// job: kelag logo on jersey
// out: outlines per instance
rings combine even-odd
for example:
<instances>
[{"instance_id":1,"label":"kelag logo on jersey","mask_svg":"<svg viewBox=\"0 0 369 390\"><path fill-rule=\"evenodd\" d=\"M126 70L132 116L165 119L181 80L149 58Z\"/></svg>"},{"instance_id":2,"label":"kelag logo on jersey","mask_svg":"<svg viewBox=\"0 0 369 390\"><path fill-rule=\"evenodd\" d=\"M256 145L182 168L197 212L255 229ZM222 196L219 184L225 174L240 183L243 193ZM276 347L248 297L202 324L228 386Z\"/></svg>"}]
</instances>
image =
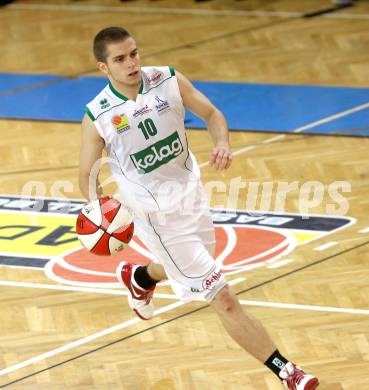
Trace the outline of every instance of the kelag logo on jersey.
<instances>
[{"instance_id":1,"label":"kelag logo on jersey","mask_svg":"<svg viewBox=\"0 0 369 390\"><path fill-rule=\"evenodd\" d=\"M178 134L179 133L175 132L167 137L155 143L149 147L145 149L130 155L131 159L133 163L140 173L147 173L152 171L156 169L162 165L167 163L182 153L184 150Z\"/></svg>"},{"instance_id":2,"label":"kelag logo on jersey","mask_svg":"<svg viewBox=\"0 0 369 390\"><path fill-rule=\"evenodd\" d=\"M106 257L93 255L81 247L75 232L75 219L84 204L78 200L67 203L57 199L42 199L30 200L15 196L0 196L0 210L2 223L0 227L0 262L1 266L43 268L47 276L55 281L73 285L101 287L117 287L118 283L114 271L122 260L146 265L153 256L136 236L130 243L129 247L113 256ZM216 230L217 244L215 257L225 275L246 272L274 261L290 253L297 246L317 239L353 224L355 220L349 217L312 216L308 219L303 219L300 215L290 214L277 214L251 215L243 210L235 212L212 210ZM211 288L212 280L209 280L205 288Z\"/></svg>"}]
</instances>

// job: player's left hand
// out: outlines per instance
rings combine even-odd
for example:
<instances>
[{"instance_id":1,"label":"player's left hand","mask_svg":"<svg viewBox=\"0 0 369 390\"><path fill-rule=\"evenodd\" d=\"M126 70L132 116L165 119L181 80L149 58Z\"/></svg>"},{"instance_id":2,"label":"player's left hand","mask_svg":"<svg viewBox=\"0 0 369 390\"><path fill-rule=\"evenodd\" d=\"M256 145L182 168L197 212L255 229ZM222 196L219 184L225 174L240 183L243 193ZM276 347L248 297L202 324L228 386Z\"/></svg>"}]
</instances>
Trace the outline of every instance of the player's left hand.
<instances>
[{"instance_id":1,"label":"player's left hand","mask_svg":"<svg viewBox=\"0 0 369 390\"><path fill-rule=\"evenodd\" d=\"M217 145L213 150L211 153L209 161L210 166L214 167L217 170L225 170L229 168L231 164L232 160L232 153L228 145Z\"/></svg>"}]
</instances>

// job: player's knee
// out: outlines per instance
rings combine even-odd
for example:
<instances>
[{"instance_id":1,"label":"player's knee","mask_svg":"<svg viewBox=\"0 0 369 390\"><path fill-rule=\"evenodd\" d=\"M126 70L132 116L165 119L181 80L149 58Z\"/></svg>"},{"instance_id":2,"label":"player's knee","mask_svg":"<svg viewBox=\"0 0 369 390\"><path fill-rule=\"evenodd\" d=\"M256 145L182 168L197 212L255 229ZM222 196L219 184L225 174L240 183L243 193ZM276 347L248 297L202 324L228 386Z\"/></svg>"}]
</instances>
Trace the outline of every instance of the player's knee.
<instances>
[{"instance_id":1,"label":"player's knee","mask_svg":"<svg viewBox=\"0 0 369 390\"><path fill-rule=\"evenodd\" d=\"M212 306L218 311L220 311L228 313L234 311L237 307L238 302L236 297L232 290L227 286L225 286L218 292L214 299L212 303Z\"/></svg>"}]
</instances>

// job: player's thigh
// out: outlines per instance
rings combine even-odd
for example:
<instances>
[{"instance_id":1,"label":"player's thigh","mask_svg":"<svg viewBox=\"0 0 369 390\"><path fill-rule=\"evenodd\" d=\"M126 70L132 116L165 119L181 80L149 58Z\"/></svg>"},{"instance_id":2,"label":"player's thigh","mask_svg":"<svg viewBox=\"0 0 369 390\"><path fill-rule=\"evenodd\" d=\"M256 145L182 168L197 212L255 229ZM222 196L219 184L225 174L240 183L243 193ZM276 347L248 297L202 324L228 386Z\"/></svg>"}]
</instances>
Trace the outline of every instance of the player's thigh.
<instances>
[{"instance_id":1,"label":"player's thigh","mask_svg":"<svg viewBox=\"0 0 369 390\"><path fill-rule=\"evenodd\" d=\"M194 216L182 216L179 221L177 215L166 215L165 221L161 218L155 218L152 216L148 218L148 224L144 224L140 225L141 239L148 247L154 256L155 261L163 265L174 290L181 298L190 300L203 298L210 301L221 287L225 285L225 281L220 269L220 265L216 263L212 255L214 251L215 243L214 229L212 224L211 217L198 215Z\"/></svg>"},{"instance_id":2,"label":"player's thigh","mask_svg":"<svg viewBox=\"0 0 369 390\"><path fill-rule=\"evenodd\" d=\"M212 218L210 211L207 211L202 214L199 220L198 224L197 233L210 256L214 258L215 254L216 243L215 230L213 223Z\"/></svg>"}]
</instances>

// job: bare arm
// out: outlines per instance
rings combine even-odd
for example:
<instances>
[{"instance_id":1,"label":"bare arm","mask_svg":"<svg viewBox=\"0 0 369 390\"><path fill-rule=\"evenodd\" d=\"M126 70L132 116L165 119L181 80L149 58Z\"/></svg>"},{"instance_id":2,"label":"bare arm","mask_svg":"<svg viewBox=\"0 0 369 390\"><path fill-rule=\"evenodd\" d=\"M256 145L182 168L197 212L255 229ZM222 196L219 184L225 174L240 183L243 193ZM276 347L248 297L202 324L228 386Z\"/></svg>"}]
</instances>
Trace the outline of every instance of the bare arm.
<instances>
[{"instance_id":1,"label":"bare arm","mask_svg":"<svg viewBox=\"0 0 369 390\"><path fill-rule=\"evenodd\" d=\"M99 169L94 169L94 172L91 171L93 167L99 168L100 167L96 164L101 157L104 146L104 141L98 133L93 123L89 117L85 115L82 121L80 154L79 175L79 187L84 197L89 200L93 200L97 195L98 197L102 195L102 191L99 186L98 175ZM90 189L90 175L92 180Z\"/></svg>"},{"instance_id":2,"label":"bare arm","mask_svg":"<svg viewBox=\"0 0 369 390\"><path fill-rule=\"evenodd\" d=\"M196 115L206 121L208 129L214 143L214 147L209 160L210 165L219 170L228 169L232 160L232 154L230 150L229 138L227 122L222 112L213 105L207 97L194 87L188 79L176 70L177 78L183 102L186 107Z\"/></svg>"}]
</instances>

